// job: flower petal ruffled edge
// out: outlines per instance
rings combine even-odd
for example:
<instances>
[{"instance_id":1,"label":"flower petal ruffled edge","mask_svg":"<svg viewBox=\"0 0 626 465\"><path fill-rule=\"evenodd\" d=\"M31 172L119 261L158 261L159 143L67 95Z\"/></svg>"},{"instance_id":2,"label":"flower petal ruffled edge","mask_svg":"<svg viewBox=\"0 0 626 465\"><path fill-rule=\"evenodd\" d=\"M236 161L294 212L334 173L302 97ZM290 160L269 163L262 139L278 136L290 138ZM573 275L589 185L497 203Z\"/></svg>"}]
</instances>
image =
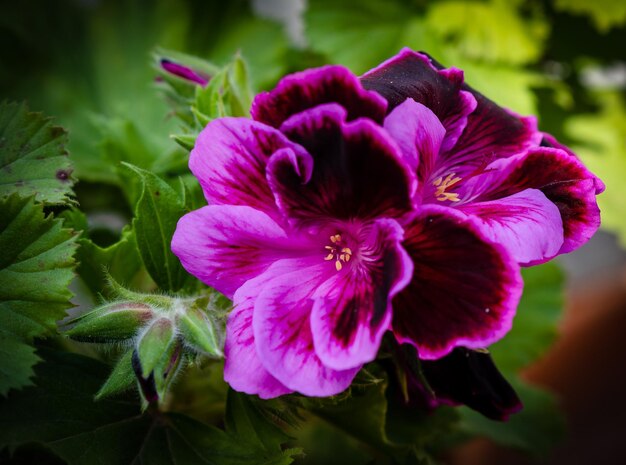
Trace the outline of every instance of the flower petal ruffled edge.
<instances>
[{"instance_id":1,"label":"flower petal ruffled edge","mask_svg":"<svg viewBox=\"0 0 626 465\"><path fill-rule=\"evenodd\" d=\"M328 103L337 103L347 110L348 120L365 117L382 124L386 111L387 103L382 97L375 93L364 89L356 76L345 67L334 65L329 65L296 73L287 76L280 80L274 90L258 94L253 101L251 112L252 118L277 128L291 116L311 108Z\"/></svg>"},{"instance_id":2,"label":"flower petal ruffled edge","mask_svg":"<svg viewBox=\"0 0 626 465\"><path fill-rule=\"evenodd\" d=\"M417 349L421 359L435 359L443 357L455 347L483 348L499 340L510 330L523 286L519 266L502 245L491 242L476 221L450 208L435 206L425 206L405 227L405 239L402 244L414 262L413 278L410 284L394 298L392 329L399 342L413 344Z\"/></svg>"}]
</instances>

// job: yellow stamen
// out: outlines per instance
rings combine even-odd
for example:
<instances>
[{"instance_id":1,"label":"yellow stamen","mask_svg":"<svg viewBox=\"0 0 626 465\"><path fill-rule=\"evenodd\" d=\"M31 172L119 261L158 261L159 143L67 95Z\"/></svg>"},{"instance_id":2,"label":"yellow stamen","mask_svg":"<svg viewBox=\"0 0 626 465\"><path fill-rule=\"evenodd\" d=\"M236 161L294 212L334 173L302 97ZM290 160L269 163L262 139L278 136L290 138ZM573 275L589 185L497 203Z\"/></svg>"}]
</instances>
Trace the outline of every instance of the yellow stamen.
<instances>
[{"instance_id":1,"label":"yellow stamen","mask_svg":"<svg viewBox=\"0 0 626 465\"><path fill-rule=\"evenodd\" d=\"M463 179L460 177L455 177L455 173L451 173L444 178L442 177L437 178L433 183L433 186L437 187L435 192L435 196L436 200L441 201L449 201L456 202L460 201L459 194L455 193L447 192L445 191L450 188Z\"/></svg>"},{"instance_id":2,"label":"yellow stamen","mask_svg":"<svg viewBox=\"0 0 626 465\"><path fill-rule=\"evenodd\" d=\"M330 236L330 241L335 245L327 245L323 248L329 252L323 260L328 261L335 259L335 267L338 272L343 268L343 263L346 263L351 260L353 252L349 247L341 247L342 237L339 233L334 235Z\"/></svg>"}]
</instances>

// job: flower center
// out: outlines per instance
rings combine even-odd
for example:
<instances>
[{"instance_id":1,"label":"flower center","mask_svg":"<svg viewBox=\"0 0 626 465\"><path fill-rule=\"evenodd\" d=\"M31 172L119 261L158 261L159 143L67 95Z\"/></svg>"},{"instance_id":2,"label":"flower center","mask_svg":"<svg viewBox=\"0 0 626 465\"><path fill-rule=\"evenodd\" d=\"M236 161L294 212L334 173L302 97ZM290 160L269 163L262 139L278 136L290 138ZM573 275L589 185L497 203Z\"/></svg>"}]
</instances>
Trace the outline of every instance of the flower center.
<instances>
[{"instance_id":1,"label":"flower center","mask_svg":"<svg viewBox=\"0 0 626 465\"><path fill-rule=\"evenodd\" d=\"M435 196L436 200L440 201L444 201L448 200L454 202L460 201L459 194L455 193L447 192L446 191L463 179L460 177L455 177L455 173L451 173L445 177L439 177L433 182L433 186L437 188L435 192Z\"/></svg>"},{"instance_id":2,"label":"flower center","mask_svg":"<svg viewBox=\"0 0 626 465\"><path fill-rule=\"evenodd\" d=\"M335 267L338 272L343 268L343 263L347 263L352 257L353 251L349 248L344 246L344 243L340 234L336 234L329 237L332 244L324 247L328 252L324 259L325 261L335 260Z\"/></svg>"}]
</instances>

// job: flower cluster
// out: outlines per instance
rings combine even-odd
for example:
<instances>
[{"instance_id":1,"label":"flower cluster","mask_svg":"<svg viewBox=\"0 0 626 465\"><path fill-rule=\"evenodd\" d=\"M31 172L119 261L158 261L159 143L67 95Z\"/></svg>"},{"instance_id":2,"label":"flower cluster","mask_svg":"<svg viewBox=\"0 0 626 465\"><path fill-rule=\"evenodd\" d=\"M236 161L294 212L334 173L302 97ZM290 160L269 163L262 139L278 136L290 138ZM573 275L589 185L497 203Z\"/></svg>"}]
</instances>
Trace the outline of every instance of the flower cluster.
<instances>
[{"instance_id":1,"label":"flower cluster","mask_svg":"<svg viewBox=\"0 0 626 465\"><path fill-rule=\"evenodd\" d=\"M376 358L384 334L390 331L399 343L412 345L421 359L430 361L451 355L456 348L480 349L498 340L510 329L523 286L519 267L541 263L584 244L600 225L595 196L603 190L602 182L585 168L576 157L552 137L538 131L535 118L522 117L500 107L464 83L462 70L442 67L424 55L407 49L359 78L341 66L327 66L286 76L273 91L258 95L252 105L252 118L223 118L211 121L199 136L190 158L190 169L199 180L209 205L184 216L179 223L171 247L189 272L233 300L234 308L227 323L225 379L234 389L268 398L295 391L310 396L331 396L347 388L361 367Z\"/></svg>"}]
</instances>

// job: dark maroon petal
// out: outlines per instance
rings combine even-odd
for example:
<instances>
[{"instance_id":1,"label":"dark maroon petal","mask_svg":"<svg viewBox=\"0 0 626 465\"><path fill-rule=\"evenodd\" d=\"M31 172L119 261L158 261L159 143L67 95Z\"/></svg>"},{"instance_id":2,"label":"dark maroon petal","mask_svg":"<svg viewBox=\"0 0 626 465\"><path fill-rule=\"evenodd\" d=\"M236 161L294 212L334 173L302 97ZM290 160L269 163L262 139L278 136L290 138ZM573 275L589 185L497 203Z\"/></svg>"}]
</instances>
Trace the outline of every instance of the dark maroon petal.
<instances>
[{"instance_id":1,"label":"dark maroon petal","mask_svg":"<svg viewBox=\"0 0 626 465\"><path fill-rule=\"evenodd\" d=\"M560 143L555 137L548 133L543 132L542 134L543 138L540 145L543 147L555 148L563 150L570 155L578 159L578 157L570 148L565 145ZM605 191L605 186L602 180L594 175L596 187L596 193L599 194Z\"/></svg>"},{"instance_id":2,"label":"dark maroon petal","mask_svg":"<svg viewBox=\"0 0 626 465\"><path fill-rule=\"evenodd\" d=\"M439 158L435 177L455 173L462 176L486 166L495 159L507 157L522 152L531 146L540 144L541 135L536 129L536 122L534 117L522 118L499 106L464 83L462 71L454 68L443 69L443 66L423 53L417 53L409 49L404 49L401 53L363 76L362 81L365 88L377 91L389 101L389 111L401 103L407 98L412 98L430 108L441 121L448 132L454 135L454 144L444 140L443 148Z\"/></svg>"},{"instance_id":3,"label":"dark maroon petal","mask_svg":"<svg viewBox=\"0 0 626 465\"><path fill-rule=\"evenodd\" d=\"M268 181L276 197L278 206L293 223L313 225L321 220L332 218L341 220L358 219L370 219L382 216L399 217L413 208L412 198L416 185L415 176L404 162L396 144L383 129L368 119L361 119L348 123L344 122L345 110L334 103L320 106L292 117L283 126L282 130L292 140L302 145L310 155L301 153L294 156L278 154L273 157L268 165Z\"/></svg>"},{"instance_id":4,"label":"dark maroon petal","mask_svg":"<svg viewBox=\"0 0 626 465\"><path fill-rule=\"evenodd\" d=\"M375 359L384 333L388 329L391 322L391 298L410 282L413 266L411 260L400 245L403 235L403 230L395 220L380 219L359 229L359 234L363 237L361 247L350 251L351 259L343 264L343 268L322 284L316 292L311 318L311 325L316 353L326 366L339 370L362 365Z\"/></svg>"},{"instance_id":5,"label":"dark maroon petal","mask_svg":"<svg viewBox=\"0 0 626 465\"><path fill-rule=\"evenodd\" d=\"M605 189L603 183L594 175L575 157L560 149L543 147L531 149L528 153L494 163L485 173L468 181L468 185L474 185L474 201L486 201L500 199L529 188L539 189L559 208L564 230L564 242L559 253L570 252L586 242L593 235L600 225L600 213L595 197Z\"/></svg>"},{"instance_id":6,"label":"dark maroon petal","mask_svg":"<svg viewBox=\"0 0 626 465\"><path fill-rule=\"evenodd\" d=\"M416 349L408 344L397 345L391 344L394 358L381 361L389 375L390 386L397 394L389 400L399 404L403 410L412 409L431 411L442 405L466 405L493 420L506 421L510 415L519 411L523 406L515 391L498 370L488 351L476 351L461 347L455 348L449 355L437 360L419 360Z\"/></svg>"},{"instance_id":7,"label":"dark maroon petal","mask_svg":"<svg viewBox=\"0 0 626 465\"><path fill-rule=\"evenodd\" d=\"M468 117L467 126L453 149L441 154L437 171L441 173L453 172L462 177L478 170L483 169L493 161L522 153L530 148L539 144L542 135L537 131L536 117L521 117L500 107L482 95L472 90L478 102L477 109Z\"/></svg>"},{"instance_id":8,"label":"dark maroon petal","mask_svg":"<svg viewBox=\"0 0 626 465\"><path fill-rule=\"evenodd\" d=\"M502 246L490 242L478 223L451 208L435 206L427 206L405 226L405 239L402 244L413 260L414 266L413 278L410 284L394 298L392 327L398 341L414 344L422 359L436 359L446 355L455 347L483 348L500 339L510 329L523 286L518 265Z\"/></svg>"},{"instance_id":9,"label":"dark maroon petal","mask_svg":"<svg viewBox=\"0 0 626 465\"><path fill-rule=\"evenodd\" d=\"M322 104L331 103L337 103L346 109L349 121L364 116L382 124L386 111L386 101L375 93L367 91L362 87L357 77L346 68L340 66L330 65L296 73L285 77L278 84L274 90L257 95L253 102L251 112L253 119L263 122L277 128L290 116Z\"/></svg>"},{"instance_id":10,"label":"dark maroon petal","mask_svg":"<svg viewBox=\"0 0 626 465\"><path fill-rule=\"evenodd\" d=\"M303 150L289 141L285 136L275 129L258 122L252 121L246 118L220 118L209 123L199 135L190 156L189 167L200 182L207 200L210 204L225 205L243 205L250 206L274 216L279 215L274 198L266 179L266 164L270 156L281 149L297 151Z\"/></svg>"},{"instance_id":11,"label":"dark maroon petal","mask_svg":"<svg viewBox=\"0 0 626 465\"><path fill-rule=\"evenodd\" d=\"M448 150L453 147L463 131L466 125L468 115L476 108L476 100L470 93L462 90L463 82L463 72L455 68L439 70L432 64L430 59L427 55L405 48L399 54L363 75L360 80L365 88L376 91L388 101L388 113L409 98L424 105L434 112L446 129L446 137L443 142L443 150Z\"/></svg>"},{"instance_id":12,"label":"dark maroon petal","mask_svg":"<svg viewBox=\"0 0 626 465\"><path fill-rule=\"evenodd\" d=\"M495 365L488 351L476 351L461 347L457 347L448 355L438 360L425 360L421 362L422 371L435 397L435 401L440 404L464 404L493 420L504 421L511 415L522 409L522 404L514 389L502 375Z\"/></svg>"}]
</instances>

